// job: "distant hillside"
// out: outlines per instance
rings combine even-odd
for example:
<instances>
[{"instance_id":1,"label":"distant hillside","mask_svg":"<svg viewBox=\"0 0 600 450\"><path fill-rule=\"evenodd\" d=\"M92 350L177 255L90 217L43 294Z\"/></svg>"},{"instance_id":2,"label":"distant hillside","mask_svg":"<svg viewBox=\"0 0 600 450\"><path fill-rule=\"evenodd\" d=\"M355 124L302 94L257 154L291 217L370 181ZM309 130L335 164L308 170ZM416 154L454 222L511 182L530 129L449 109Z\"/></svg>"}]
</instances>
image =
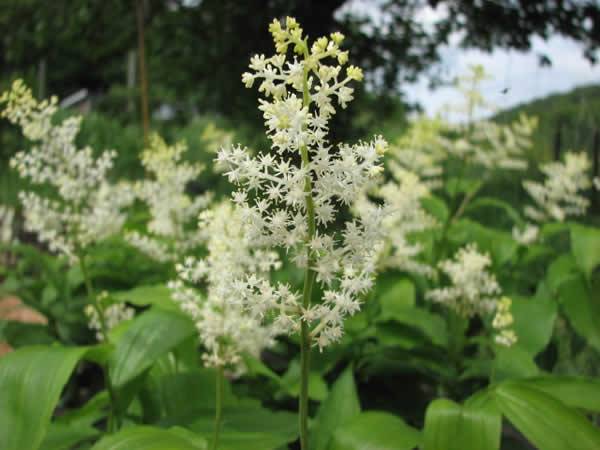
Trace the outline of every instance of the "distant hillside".
<instances>
[{"instance_id":1,"label":"distant hillside","mask_svg":"<svg viewBox=\"0 0 600 450\"><path fill-rule=\"evenodd\" d=\"M533 158L540 160L548 160L553 158L557 131L560 127L560 138L562 152L569 150L586 150L591 153L595 129L600 132L600 84L579 87L567 93L552 95L502 111L496 116L497 120L503 122L513 120L522 112L539 117L539 127L534 137Z\"/></svg>"}]
</instances>

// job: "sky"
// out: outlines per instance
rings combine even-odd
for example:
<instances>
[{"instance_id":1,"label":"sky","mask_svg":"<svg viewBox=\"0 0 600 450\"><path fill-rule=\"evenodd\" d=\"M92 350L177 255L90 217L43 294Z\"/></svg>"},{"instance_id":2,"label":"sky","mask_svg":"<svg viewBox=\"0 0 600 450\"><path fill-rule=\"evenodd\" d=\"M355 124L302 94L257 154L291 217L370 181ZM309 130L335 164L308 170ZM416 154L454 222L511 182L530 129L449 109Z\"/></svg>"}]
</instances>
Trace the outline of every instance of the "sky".
<instances>
[{"instance_id":1,"label":"sky","mask_svg":"<svg viewBox=\"0 0 600 450\"><path fill-rule=\"evenodd\" d=\"M481 64L493 78L482 85L484 97L499 109L507 108L555 93L566 92L578 86L600 82L600 63L593 66L584 58L581 46L573 40L556 35L545 41L537 37L532 38L532 49L526 52L498 49L490 53L472 49L461 49L457 44L460 36L451 36L450 43L440 49L441 57L440 67L445 79L449 80L466 73L468 66L474 64ZM416 83L400 86L408 101L421 104L426 114L433 115L444 106L461 100L460 93L451 87L441 87L434 90L429 89L427 75L423 75ZM387 26L378 6L381 0L350 0L339 12L370 16L375 26ZM416 15L426 29L447 13L442 4L436 8L426 6ZM552 66L539 67L539 54L546 54L552 62Z\"/></svg>"},{"instance_id":2,"label":"sky","mask_svg":"<svg viewBox=\"0 0 600 450\"><path fill-rule=\"evenodd\" d=\"M450 79L465 72L470 64L480 64L493 76L492 80L484 82L482 86L485 97L499 108L502 109L555 93L568 91L577 86L596 83L600 83L600 62L593 66L584 57L581 47L576 42L556 35L545 42L537 37L533 39L532 49L527 52L510 51L498 49L490 53L474 50L467 50L451 45L444 47L441 52L442 58L441 65L446 76ZM451 87L444 87L431 91L427 85L427 79L424 75L417 83L402 87L409 101L420 103L427 114L433 114L446 104L454 102L460 98L460 94ZM539 53L545 53L552 61L552 67L539 67L538 58Z\"/></svg>"}]
</instances>

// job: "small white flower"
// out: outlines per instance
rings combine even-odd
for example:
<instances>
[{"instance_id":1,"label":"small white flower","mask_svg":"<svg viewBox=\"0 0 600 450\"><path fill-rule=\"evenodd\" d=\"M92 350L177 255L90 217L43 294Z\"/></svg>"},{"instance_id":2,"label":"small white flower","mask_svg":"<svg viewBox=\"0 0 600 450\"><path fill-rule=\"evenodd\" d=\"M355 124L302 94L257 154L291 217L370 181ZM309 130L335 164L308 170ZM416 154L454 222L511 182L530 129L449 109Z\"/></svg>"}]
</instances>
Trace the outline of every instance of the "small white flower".
<instances>
[{"instance_id":1,"label":"small white flower","mask_svg":"<svg viewBox=\"0 0 600 450\"><path fill-rule=\"evenodd\" d=\"M275 19L270 27L278 54L268 58L262 55L251 58L249 73L243 75L243 81L248 87L258 84L258 89L263 95L260 106L273 153L264 152L254 157L242 146L223 148L217 156L217 162L225 168L225 176L239 188L232 198L241 208L240 214L248 228L249 240L257 245L282 248L291 254L291 260L299 267L313 270L323 290L323 302L301 310L297 300L301 297L284 285L274 285L263 279L234 283L238 292L231 297L240 301L255 320L279 327L281 332L296 333L302 320L310 325L313 342L322 347L340 339L343 332L343 318L359 310L360 298L371 286L383 231L381 224L387 210L373 205L359 212L355 221L346 222L340 233L332 225L343 209L353 205L356 198L382 170L382 156L387 146L382 137L376 137L370 142L333 146L327 138L329 122L338 107L344 108L353 97L351 82L362 79L362 70L351 66L342 71L349 55L339 47L343 39L342 34L319 38L309 47L296 20L288 19L285 26ZM291 49L296 54L290 59L286 53ZM314 220L314 230L307 225Z\"/></svg>"},{"instance_id":2,"label":"small white flower","mask_svg":"<svg viewBox=\"0 0 600 450\"><path fill-rule=\"evenodd\" d=\"M73 263L81 250L120 231L126 217L122 210L133 201L133 191L127 183L113 184L107 180L107 173L112 167L116 151L105 151L95 158L91 148L78 149L74 143L81 124L81 117L71 117L56 125L51 122L57 109L55 97L49 101L37 102L21 80L13 82L12 89L0 96L0 104L5 103L5 108L2 113L9 121L20 126L25 137L35 144L27 151L18 152L10 161L11 166L16 169L20 176L35 185L42 185L54 189L55 199L48 198L32 191L20 193L26 230L37 233L39 240L48 244L50 250L66 255Z\"/></svg>"},{"instance_id":3,"label":"small white flower","mask_svg":"<svg viewBox=\"0 0 600 450\"><path fill-rule=\"evenodd\" d=\"M590 168L590 163L586 153L566 152L564 162L553 162L542 165L540 170L547 176L543 183L528 181L523 182L524 187L536 204L525 207L525 215L537 222L542 222L550 220L563 221L570 216L584 215L589 205L589 200L580 193L591 187L592 182L588 172Z\"/></svg>"},{"instance_id":4,"label":"small white flower","mask_svg":"<svg viewBox=\"0 0 600 450\"><path fill-rule=\"evenodd\" d=\"M238 374L244 371L243 361L240 355L247 353L258 357L263 349L272 346L282 324L266 326L245 311L243 295L250 295L262 287L270 271L281 266L277 254L265 250L248 238L239 208L229 203L220 203L209 210L203 211L199 223L201 234L208 236L207 245L208 255L202 259L186 257L182 264L176 264L178 279L170 282L168 286L172 291L172 298L178 302L182 310L191 316L195 322L201 341L205 348L204 361L207 366L226 366ZM206 295L197 288L206 282Z\"/></svg>"},{"instance_id":5,"label":"small white flower","mask_svg":"<svg viewBox=\"0 0 600 450\"><path fill-rule=\"evenodd\" d=\"M207 206L212 197L211 193L193 197L186 192L186 188L204 169L202 165L189 163L181 160L188 147L182 142L170 147L161 137L155 134L150 137L149 146L141 155L142 164L147 172L147 177L134 185L134 191L137 197L147 205L150 215L146 234L131 232L126 234L127 241L154 259L161 262L174 261L200 244L204 238L194 223L199 211Z\"/></svg>"},{"instance_id":6,"label":"small white flower","mask_svg":"<svg viewBox=\"0 0 600 450\"><path fill-rule=\"evenodd\" d=\"M474 244L470 244L458 250L453 260L444 260L439 263L439 267L448 277L450 281L450 286L431 290L425 295L428 299L454 310L458 314L465 317L488 314L495 309L501 293L501 289L494 275L488 272L487 268L491 265L491 260L488 254L479 253Z\"/></svg>"},{"instance_id":7,"label":"small white flower","mask_svg":"<svg viewBox=\"0 0 600 450\"><path fill-rule=\"evenodd\" d=\"M513 227L512 232L513 239L523 245L529 245L533 243L538 239L539 231L539 227L533 224L527 223L523 229L519 229L517 226Z\"/></svg>"}]
</instances>

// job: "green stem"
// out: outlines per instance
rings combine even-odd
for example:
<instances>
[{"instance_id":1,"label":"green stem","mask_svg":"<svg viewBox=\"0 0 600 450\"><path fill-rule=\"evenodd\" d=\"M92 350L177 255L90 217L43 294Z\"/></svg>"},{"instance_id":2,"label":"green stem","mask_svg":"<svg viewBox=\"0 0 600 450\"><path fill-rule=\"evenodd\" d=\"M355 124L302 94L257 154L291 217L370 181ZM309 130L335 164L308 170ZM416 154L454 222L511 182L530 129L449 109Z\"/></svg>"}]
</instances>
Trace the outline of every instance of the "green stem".
<instances>
[{"instance_id":1,"label":"green stem","mask_svg":"<svg viewBox=\"0 0 600 450\"><path fill-rule=\"evenodd\" d=\"M218 450L218 443L221 429L222 421L222 401L223 393L224 375L224 371L221 365L216 372L215 404L215 411L214 432L213 439L211 445L211 450Z\"/></svg>"},{"instance_id":2,"label":"green stem","mask_svg":"<svg viewBox=\"0 0 600 450\"><path fill-rule=\"evenodd\" d=\"M301 359L301 380L299 398L299 423L301 450L308 450L308 399L311 347L311 340L309 326L306 321L302 321L300 335ZM314 202L312 194L312 179L310 171L306 174L304 190L306 199L306 204L308 233L306 250L307 252L307 264L305 272L303 291L302 304L304 311L311 306L312 290L316 274L314 271L314 258L312 253L308 244L316 233L316 226L314 206ZM307 79L309 75L305 69L304 75L303 104L307 107L310 103L310 98ZM302 166L308 168L310 161L307 147L303 145L300 149L302 160Z\"/></svg>"},{"instance_id":3,"label":"green stem","mask_svg":"<svg viewBox=\"0 0 600 450\"><path fill-rule=\"evenodd\" d=\"M85 255L79 255L79 260L87 292L88 298L95 310L98 316L102 335L104 342L108 342L108 330L103 311L98 298L95 294L94 291L85 260ZM117 405L116 394L111 382L107 364L102 364L103 375L109 395L111 407L108 419L108 431L112 432L120 428L120 420L117 413Z\"/></svg>"}]
</instances>

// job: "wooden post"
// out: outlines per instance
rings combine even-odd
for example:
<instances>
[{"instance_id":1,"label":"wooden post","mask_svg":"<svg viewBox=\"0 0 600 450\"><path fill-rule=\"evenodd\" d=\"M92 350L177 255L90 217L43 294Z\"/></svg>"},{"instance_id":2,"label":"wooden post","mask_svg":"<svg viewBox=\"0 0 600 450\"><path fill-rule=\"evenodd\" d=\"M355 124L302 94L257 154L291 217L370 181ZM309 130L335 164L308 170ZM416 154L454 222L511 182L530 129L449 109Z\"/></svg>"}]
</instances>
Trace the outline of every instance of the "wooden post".
<instances>
[{"instance_id":1,"label":"wooden post","mask_svg":"<svg viewBox=\"0 0 600 450\"><path fill-rule=\"evenodd\" d=\"M37 96L40 100L44 99L46 95L47 75L47 65L46 58L41 58L38 65L37 78Z\"/></svg>"},{"instance_id":2,"label":"wooden post","mask_svg":"<svg viewBox=\"0 0 600 450\"><path fill-rule=\"evenodd\" d=\"M147 145L150 128L150 126L148 92L148 86L146 66L145 49L144 22L144 17L145 13L144 8L144 0L135 0L137 23L138 49L139 71L141 108L143 127L144 141Z\"/></svg>"},{"instance_id":3,"label":"wooden post","mask_svg":"<svg viewBox=\"0 0 600 450\"><path fill-rule=\"evenodd\" d=\"M127 52L126 65L126 85L128 94L127 95L127 109L128 113L133 113L135 109L134 104L136 81L136 57L137 57L135 49L132 49Z\"/></svg>"}]
</instances>

